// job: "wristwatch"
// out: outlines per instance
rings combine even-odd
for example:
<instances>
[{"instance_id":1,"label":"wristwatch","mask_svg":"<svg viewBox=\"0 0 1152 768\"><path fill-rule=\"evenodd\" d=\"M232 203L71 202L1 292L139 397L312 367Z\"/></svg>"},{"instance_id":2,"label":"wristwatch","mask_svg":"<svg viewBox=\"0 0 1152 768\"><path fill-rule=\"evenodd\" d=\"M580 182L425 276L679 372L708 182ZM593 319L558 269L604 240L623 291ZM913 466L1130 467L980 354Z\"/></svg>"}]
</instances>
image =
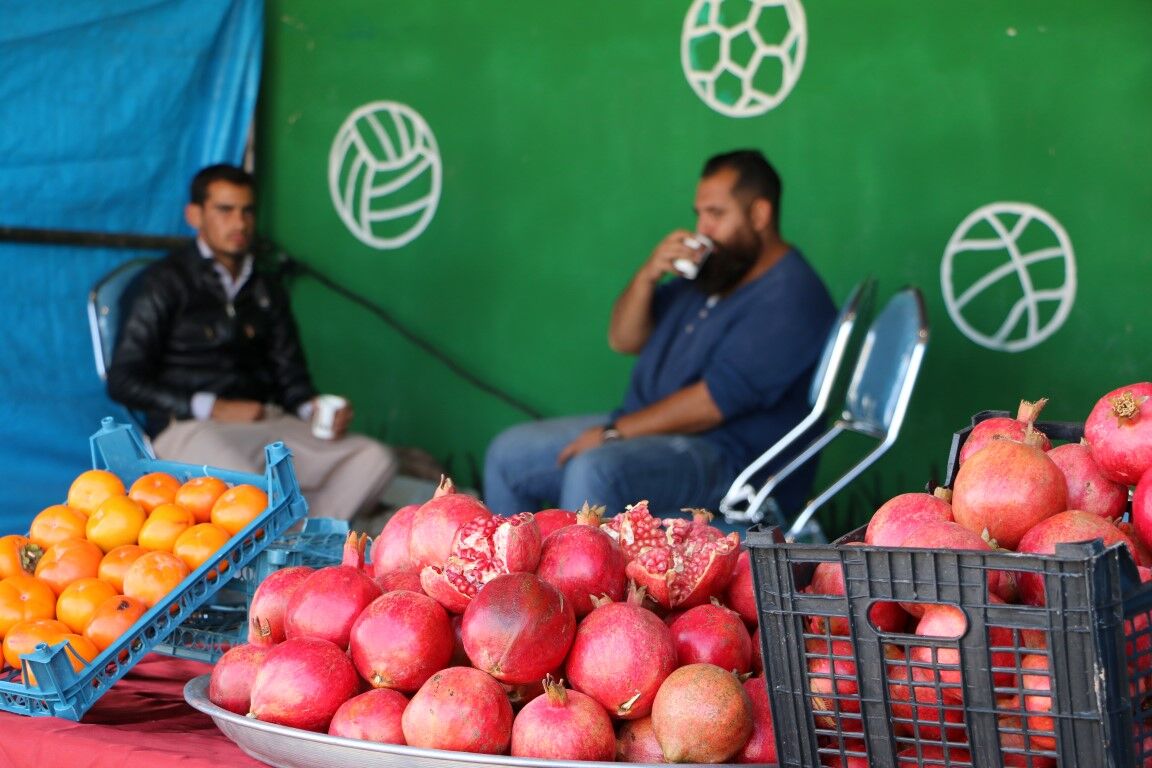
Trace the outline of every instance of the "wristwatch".
<instances>
[{"instance_id":1,"label":"wristwatch","mask_svg":"<svg viewBox=\"0 0 1152 768\"><path fill-rule=\"evenodd\" d=\"M601 437L603 442L615 441L624 438L617 428L615 422L610 422L602 428Z\"/></svg>"}]
</instances>

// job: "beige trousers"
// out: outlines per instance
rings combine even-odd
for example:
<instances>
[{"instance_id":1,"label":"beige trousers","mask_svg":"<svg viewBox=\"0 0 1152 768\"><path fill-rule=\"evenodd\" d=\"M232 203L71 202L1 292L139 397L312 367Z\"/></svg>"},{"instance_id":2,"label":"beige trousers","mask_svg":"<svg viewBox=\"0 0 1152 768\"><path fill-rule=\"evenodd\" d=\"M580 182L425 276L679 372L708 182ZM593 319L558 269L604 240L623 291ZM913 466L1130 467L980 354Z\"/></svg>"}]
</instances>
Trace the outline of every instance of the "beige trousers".
<instances>
[{"instance_id":1,"label":"beige trousers","mask_svg":"<svg viewBox=\"0 0 1152 768\"><path fill-rule=\"evenodd\" d=\"M335 440L323 440L313 436L309 424L294 416L279 414L251 423L228 423L190 420L174 421L152 441L157 458L185 463L200 464L249 473L263 474L265 470L265 445L282 440L290 450L295 471L311 517L330 517L349 520L356 515L370 511L379 503L382 492L397 472L398 462L391 448L363 435L349 434Z\"/></svg>"}]
</instances>

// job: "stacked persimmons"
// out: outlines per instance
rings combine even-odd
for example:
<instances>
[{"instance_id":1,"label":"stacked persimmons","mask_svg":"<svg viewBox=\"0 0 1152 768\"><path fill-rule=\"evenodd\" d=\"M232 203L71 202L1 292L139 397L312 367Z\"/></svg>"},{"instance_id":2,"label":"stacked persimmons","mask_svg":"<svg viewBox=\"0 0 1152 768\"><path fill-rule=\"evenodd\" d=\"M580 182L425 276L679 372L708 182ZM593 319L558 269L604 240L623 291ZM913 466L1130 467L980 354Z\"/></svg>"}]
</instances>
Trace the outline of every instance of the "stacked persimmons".
<instances>
[{"instance_id":1,"label":"stacked persimmons","mask_svg":"<svg viewBox=\"0 0 1152 768\"><path fill-rule=\"evenodd\" d=\"M71 644L70 660L77 671L120 638L137 620L226 544L231 537L264 511L268 500L264 490L248 484L229 485L218 477L200 476L182 482L170 473L156 472L142 475L128 489L116 474L94 468L78 475L71 485L65 503L47 507L33 519L27 535L0 536L0 631L4 664L20 668L20 655L31 652L40 642L53 645L66 640Z\"/></svg>"}]
</instances>

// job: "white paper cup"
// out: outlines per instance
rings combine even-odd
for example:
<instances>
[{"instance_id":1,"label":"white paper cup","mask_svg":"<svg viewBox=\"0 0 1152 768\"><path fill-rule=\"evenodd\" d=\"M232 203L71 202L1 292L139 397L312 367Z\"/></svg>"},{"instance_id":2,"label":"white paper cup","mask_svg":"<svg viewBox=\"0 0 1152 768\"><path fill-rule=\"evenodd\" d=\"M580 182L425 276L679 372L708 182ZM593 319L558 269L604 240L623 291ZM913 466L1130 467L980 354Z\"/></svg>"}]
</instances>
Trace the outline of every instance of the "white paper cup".
<instances>
[{"instance_id":1,"label":"white paper cup","mask_svg":"<svg viewBox=\"0 0 1152 768\"><path fill-rule=\"evenodd\" d=\"M339 395L324 394L316 398L312 422L312 432L315 437L327 440L333 439L336 435L335 430L335 417L338 412L347 406L347 400Z\"/></svg>"},{"instance_id":2,"label":"white paper cup","mask_svg":"<svg viewBox=\"0 0 1152 768\"><path fill-rule=\"evenodd\" d=\"M690 280L695 279L700 268L714 249L714 242L708 237L700 233L684 239L684 244L698 253L698 259L695 261L685 258L676 259L673 266L682 276Z\"/></svg>"}]
</instances>

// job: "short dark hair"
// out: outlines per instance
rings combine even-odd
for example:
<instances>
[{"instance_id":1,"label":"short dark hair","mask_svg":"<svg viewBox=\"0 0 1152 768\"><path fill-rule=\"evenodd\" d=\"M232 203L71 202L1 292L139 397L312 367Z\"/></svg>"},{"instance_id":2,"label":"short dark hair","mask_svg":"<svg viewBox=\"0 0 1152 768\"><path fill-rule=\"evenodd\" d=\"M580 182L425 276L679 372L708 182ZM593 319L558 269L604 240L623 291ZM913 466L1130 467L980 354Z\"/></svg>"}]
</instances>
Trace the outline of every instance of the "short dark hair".
<instances>
[{"instance_id":1,"label":"short dark hair","mask_svg":"<svg viewBox=\"0 0 1152 768\"><path fill-rule=\"evenodd\" d=\"M216 164L204 168L195 175L190 185L190 194L189 199L192 204L202 205L207 201L208 189L213 182L222 181L235 185L254 189L255 185L253 176L240 167L228 164Z\"/></svg>"},{"instance_id":2,"label":"short dark hair","mask_svg":"<svg viewBox=\"0 0 1152 768\"><path fill-rule=\"evenodd\" d=\"M759 150L751 149L741 149L715 155L706 161L701 174L701 178L709 177L725 169L731 169L737 171L737 180L733 190L749 194L753 198L765 198L771 203L773 212L773 222L778 232L780 219L782 188L782 182L776 170Z\"/></svg>"}]
</instances>

